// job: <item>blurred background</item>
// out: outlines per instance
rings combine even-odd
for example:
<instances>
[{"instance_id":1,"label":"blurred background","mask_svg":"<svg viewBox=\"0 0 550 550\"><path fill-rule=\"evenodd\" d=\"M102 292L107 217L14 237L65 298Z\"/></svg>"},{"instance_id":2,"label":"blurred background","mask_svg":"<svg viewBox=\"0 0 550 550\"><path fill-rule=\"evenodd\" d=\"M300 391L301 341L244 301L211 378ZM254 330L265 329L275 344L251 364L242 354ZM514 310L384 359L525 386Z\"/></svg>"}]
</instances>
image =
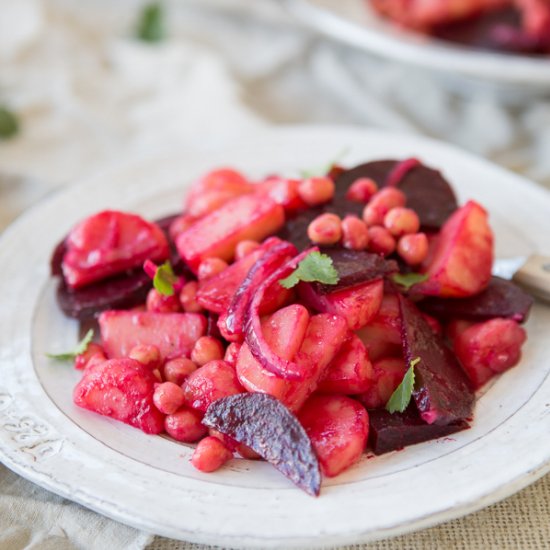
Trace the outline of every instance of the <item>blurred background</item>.
<instances>
[{"instance_id":1,"label":"blurred background","mask_svg":"<svg viewBox=\"0 0 550 550\"><path fill-rule=\"evenodd\" d=\"M402 66L324 37L290 15L278 0L164 0L155 4L134 0L0 0L0 214L3 226L20 211L57 186L83 177L110 163L168 148L181 150L182 154L213 148L261 126L276 124L354 124L417 133L444 139L524 173L542 183L550 183L550 99L528 96L510 104L492 90L454 86L454 81L414 67Z\"/></svg>"}]
</instances>

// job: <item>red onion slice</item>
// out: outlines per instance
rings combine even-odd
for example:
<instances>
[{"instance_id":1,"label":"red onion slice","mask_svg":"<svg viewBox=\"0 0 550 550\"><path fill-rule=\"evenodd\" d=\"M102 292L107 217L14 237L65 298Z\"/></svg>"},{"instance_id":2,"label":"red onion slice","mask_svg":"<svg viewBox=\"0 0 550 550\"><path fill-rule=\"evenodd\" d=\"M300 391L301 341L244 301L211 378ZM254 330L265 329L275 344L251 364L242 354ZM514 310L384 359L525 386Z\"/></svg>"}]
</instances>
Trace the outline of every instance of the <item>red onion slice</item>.
<instances>
[{"instance_id":1,"label":"red onion slice","mask_svg":"<svg viewBox=\"0 0 550 550\"><path fill-rule=\"evenodd\" d=\"M248 312L248 319L246 325L246 333L245 340L248 345L253 356L265 369L280 377L290 380L303 380L308 377L310 369L305 365L284 359L274 353L263 336L259 311L264 298L273 285L291 274L302 260L312 252L318 250L317 247L312 247L292 258L274 272L260 285L252 298Z\"/></svg>"},{"instance_id":2,"label":"red onion slice","mask_svg":"<svg viewBox=\"0 0 550 550\"><path fill-rule=\"evenodd\" d=\"M292 244L285 241L281 241L262 256L254 263L240 286L237 290L228 309L225 322L227 335L236 336L243 335L246 318L251 300L258 288L267 277L282 265L286 261L297 253L296 248Z\"/></svg>"}]
</instances>

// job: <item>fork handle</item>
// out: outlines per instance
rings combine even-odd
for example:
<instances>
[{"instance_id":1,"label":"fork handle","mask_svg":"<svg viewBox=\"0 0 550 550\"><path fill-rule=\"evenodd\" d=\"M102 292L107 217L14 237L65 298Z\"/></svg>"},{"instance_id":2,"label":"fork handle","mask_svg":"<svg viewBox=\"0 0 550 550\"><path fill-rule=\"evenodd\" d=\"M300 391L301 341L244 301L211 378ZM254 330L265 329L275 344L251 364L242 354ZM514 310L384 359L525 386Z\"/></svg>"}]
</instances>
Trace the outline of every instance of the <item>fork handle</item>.
<instances>
[{"instance_id":1,"label":"fork handle","mask_svg":"<svg viewBox=\"0 0 550 550\"><path fill-rule=\"evenodd\" d=\"M533 255L528 258L526 262L513 276L513 281L523 287L535 296L546 301L550 301L550 256Z\"/></svg>"}]
</instances>

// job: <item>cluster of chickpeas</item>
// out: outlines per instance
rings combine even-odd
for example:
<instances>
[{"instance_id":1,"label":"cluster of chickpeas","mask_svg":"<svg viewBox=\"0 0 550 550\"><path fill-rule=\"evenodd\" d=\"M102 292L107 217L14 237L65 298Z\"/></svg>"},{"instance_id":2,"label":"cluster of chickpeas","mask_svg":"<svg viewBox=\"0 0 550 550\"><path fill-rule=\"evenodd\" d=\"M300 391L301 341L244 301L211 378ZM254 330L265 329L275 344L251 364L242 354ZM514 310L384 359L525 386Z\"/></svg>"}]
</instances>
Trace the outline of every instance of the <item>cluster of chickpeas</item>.
<instances>
[{"instance_id":1,"label":"cluster of chickpeas","mask_svg":"<svg viewBox=\"0 0 550 550\"><path fill-rule=\"evenodd\" d=\"M156 376L158 380L153 396L153 401L157 409L165 415L165 431L176 440L187 443L197 443L191 462L199 471L210 472L216 470L231 458L234 450L246 458L258 458L257 454L244 445L238 445L215 430L207 430L201 423L203 413L187 406L186 385L195 371L200 370L205 374L196 384L203 385L207 379L221 396L240 392L242 389L232 376L227 376L228 367L233 370L236 363L240 347L238 343L231 343L225 348L221 340L213 336L202 336L194 344L189 357L176 357L162 363L158 347L150 345L139 345L132 349L128 356L147 366ZM146 299L145 310L158 313L204 313L204 309L196 298L200 283L216 275L228 267L227 262L218 258L209 258L200 263L197 273L198 282L194 280L186 282L181 276L174 285L174 294L169 296L162 294L153 287L149 292ZM237 246L235 259L239 260L259 247L259 243L249 240L243 240Z\"/></svg>"},{"instance_id":2,"label":"cluster of chickpeas","mask_svg":"<svg viewBox=\"0 0 550 550\"><path fill-rule=\"evenodd\" d=\"M178 357L163 361L158 347L154 345L137 345L130 350L128 357L140 363L153 373L158 381L153 392L153 403L158 410L165 415L164 426L166 433L176 440L186 443L198 443L190 462L199 470L209 472L216 470L233 457L234 449L246 458L258 458L257 454L243 445L232 445L232 441L215 430L209 430L202 424L203 412L187 405L190 396L186 394L186 386L192 378L193 373L200 369L205 374L202 378L191 383L191 396L193 392L193 385L202 387L207 381L220 396L230 395L243 391L233 375L228 376L228 371L233 371L239 348L238 344L232 344L225 350L220 340L211 336L202 336L195 343L189 357ZM80 370L107 359L103 347L96 343L90 343L85 353L76 358L75 367Z\"/></svg>"},{"instance_id":3,"label":"cluster of chickpeas","mask_svg":"<svg viewBox=\"0 0 550 550\"><path fill-rule=\"evenodd\" d=\"M408 265L418 265L424 261L428 253L428 240L426 234L419 232L420 220L415 211L406 207L406 195L395 187L387 187L379 190L377 185L371 178L359 178L349 187L346 197L350 200L366 204L361 217L348 215L343 218L333 213L325 213L320 215L309 224L307 231L308 236L313 243L321 245L332 245L340 243L346 248L353 250L365 250L386 256L396 251ZM327 177L305 179L302 183L306 192L302 193L302 185L299 189L302 199L312 207L330 201L334 194L334 183Z\"/></svg>"},{"instance_id":4,"label":"cluster of chickpeas","mask_svg":"<svg viewBox=\"0 0 550 550\"><path fill-rule=\"evenodd\" d=\"M365 204L361 217L347 214L344 218L332 213L321 214L310 223L307 229L308 236L313 243L320 245L333 245L341 242L343 247L353 250L366 250L380 255L387 256L395 252L409 265L416 266L422 263L428 255L428 239L425 233L419 232L420 221L416 211L406 207L406 195L396 187L387 187L379 189L375 181L369 178L357 178L349 188L346 194L346 199ZM147 299L147 309L152 311L167 312L200 312L204 310L196 298L200 282L210 278L225 270L228 266L227 262L220 258L207 258L200 263L197 272L197 281L190 281L176 287L178 292L173 296L165 297L152 289ZM307 178L300 181L297 190L302 202L312 207L327 203L334 197L335 185L331 178L323 176ZM252 240L244 240L236 245L234 260L238 261L258 248L261 244ZM195 219L188 215L183 215L174 220L169 232L174 237L193 223Z\"/></svg>"},{"instance_id":5,"label":"cluster of chickpeas","mask_svg":"<svg viewBox=\"0 0 550 550\"><path fill-rule=\"evenodd\" d=\"M166 433L176 440L186 443L198 443L190 462L199 470L209 472L216 470L233 457L233 449L246 458L258 458L255 453L243 445L232 447L231 441L217 431L208 429L202 424L203 412L187 406L185 402L189 399L184 386L198 369L204 369L205 374L200 381L195 380L194 385L204 385L204 380L211 380L211 386L222 396L240 393L242 389L233 375L228 376L227 371L233 371L239 346L232 344L225 350L220 340L210 336L202 336L195 343L189 358L182 356L163 361L158 347L154 345L137 344L128 352L128 357L140 363L156 376L158 381L153 392L153 403L158 410L165 415L164 426ZM98 362L106 361L107 357L102 346L97 343L90 343L84 353L75 358L75 369L84 370Z\"/></svg>"}]
</instances>

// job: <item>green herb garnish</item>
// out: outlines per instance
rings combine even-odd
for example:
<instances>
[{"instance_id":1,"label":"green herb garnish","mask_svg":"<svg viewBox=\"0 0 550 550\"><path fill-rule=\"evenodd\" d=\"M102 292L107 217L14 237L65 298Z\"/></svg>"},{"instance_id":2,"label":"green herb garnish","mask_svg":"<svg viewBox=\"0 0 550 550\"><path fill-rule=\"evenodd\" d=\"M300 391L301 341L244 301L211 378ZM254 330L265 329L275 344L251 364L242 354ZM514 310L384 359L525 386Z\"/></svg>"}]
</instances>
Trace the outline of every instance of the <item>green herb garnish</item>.
<instances>
[{"instance_id":1,"label":"green herb garnish","mask_svg":"<svg viewBox=\"0 0 550 550\"><path fill-rule=\"evenodd\" d=\"M174 285L178 281L178 277L174 273L169 261L168 261L157 267L153 280L153 286L159 293L165 296L171 296L175 294Z\"/></svg>"},{"instance_id":2,"label":"green herb garnish","mask_svg":"<svg viewBox=\"0 0 550 550\"><path fill-rule=\"evenodd\" d=\"M386 410L391 413L400 412L404 412L410 402L414 388L415 377L414 368L420 361L419 356L410 362L410 365L401 382L391 396L386 405Z\"/></svg>"},{"instance_id":3,"label":"green herb garnish","mask_svg":"<svg viewBox=\"0 0 550 550\"><path fill-rule=\"evenodd\" d=\"M166 39L165 18L164 9L160 2L152 2L143 7L137 27L136 34L140 40L151 43L156 43Z\"/></svg>"},{"instance_id":4,"label":"green herb garnish","mask_svg":"<svg viewBox=\"0 0 550 550\"><path fill-rule=\"evenodd\" d=\"M338 273L334 267L332 259L328 256L317 251L313 251L300 262L293 273L287 277L279 281L279 284L285 288L289 289L297 285L300 281L309 282L319 282L323 284L334 285L338 283L339 278Z\"/></svg>"},{"instance_id":5,"label":"green herb garnish","mask_svg":"<svg viewBox=\"0 0 550 550\"><path fill-rule=\"evenodd\" d=\"M426 281L428 278L428 274L412 273L403 274L397 273L391 277L392 281L401 286L405 290L409 290L413 286L419 283Z\"/></svg>"},{"instance_id":6,"label":"green herb garnish","mask_svg":"<svg viewBox=\"0 0 550 550\"><path fill-rule=\"evenodd\" d=\"M9 139L15 136L19 131L19 122L17 117L14 113L3 106L0 106L0 139Z\"/></svg>"},{"instance_id":7,"label":"green herb garnish","mask_svg":"<svg viewBox=\"0 0 550 550\"><path fill-rule=\"evenodd\" d=\"M65 361L74 360L76 356L83 354L87 350L88 346L92 340L94 335L94 330L90 329L83 338L77 345L73 351L57 354L45 354L50 358L55 359L61 361Z\"/></svg>"},{"instance_id":8,"label":"green herb garnish","mask_svg":"<svg viewBox=\"0 0 550 550\"><path fill-rule=\"evenodd\" d=\"M326 176L332 169L349 151L349 147L345 147L331 162L315 168L300 170L300 174L302 178L309 178Z\"/></svg>"}]
</instances>

